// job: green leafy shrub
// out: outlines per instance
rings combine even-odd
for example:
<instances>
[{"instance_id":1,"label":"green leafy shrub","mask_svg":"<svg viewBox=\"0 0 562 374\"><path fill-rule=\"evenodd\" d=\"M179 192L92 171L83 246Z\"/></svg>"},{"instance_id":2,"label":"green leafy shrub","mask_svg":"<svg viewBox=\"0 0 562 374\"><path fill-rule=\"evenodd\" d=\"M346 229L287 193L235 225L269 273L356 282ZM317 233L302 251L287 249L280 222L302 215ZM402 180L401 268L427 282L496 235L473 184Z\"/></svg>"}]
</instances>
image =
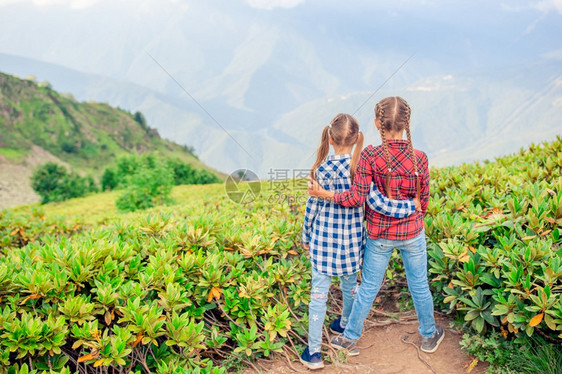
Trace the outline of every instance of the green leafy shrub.
<instances>
[{"instance_id":1,"label":"green leafy shrub","mask_svg":"<svg viewBox=\"0 0 562 374\"><path fill-rule=\"evenodd\" d=\"M15 213L9 210L0 211L0 254L4 248L20 248L32 243L41 243L45 241L53 240L61 236L67 236L69 237L83 228L83 224L79 222L68 223L61 219L46 218L43 210L34 208L30 214Z\"/></svg>"},{"instance_id":2,"label":"green leafy shrub","mask_svg":"<svg viewBox=\"0 0 562 374\"><path fill-rule=\"evenodd\" d=\"M180 373L224 373L236 370L249 361L278 354L290 355L293 346L300 350L306 333L310 280L310 265L299 244L304 207L270 199L277 191L264 191L262 197L241 207L224 196L222 186L184 188L186 203L161 208L148 214L138 211L73 231L74 224L48 220L40 213L26 218L10 211L0 212L0 235L3 245L0 252L0 372L14 372L38 370L50 364L59 371L84 371ZM450 309L472 334L462 343L479 360L491 362L494 371L506 373L526 367L522 361L516 369L506 359L533 353L535 367L558 359L557 350L561 325L561 257L559 196L562 189L562 139L490 163L432 170L433 192L426 219L430 273L437 309ZM403 287L403 265L394 261L387 275L391 287ZM520 350L539 335L544 338L544 350ZM296 201L306 196L306 191L293 191ZM66 330L58 324L64 319ZM170 186L174 175L168 174ZM206 196L207 191L221 191Z\"/></svg>"},{"instance_id":3,"label":"green leafy shrub","mask_svg":"<svg viewBox=\"0 0 562 374\"><path fill-rule=\"evenodd\" d=\"M149 154L141 156L132 156L120 157L114 166L109 167L105 169L101 179L102 190L111 190L128 186L132 176L141 168L147 168L151 169L157 167L162 168L163 165L172 171L174 185L193 184L202 184L219 183L220 179L212 173L202 169L195 169L189 164L184 162L177 158L163 158L154 154Z\"/></svg>"},{"instance_id":4,"label":"green leafy shrub","mask_svg":"<svg viewBox=\"0 0 562 374\"><path fill-rule=\"evenodd\" d=\"M434 186L426 220L426 231L429 241L428 246L429 264L437 305L459 315L473 331L486 337L500 335L507 339L522 339L527 343L537 330L552 341L562 341L562 138L558 137L554 142L533 146L514 155L499 159L492 163L464 165L458 167L432 170Z\"/></svg>"},{"instance_id":5,"label":"green leafy shrub","mask_svg":"<svg viewBox=\"0 0 562 374\"><path fill-rule=\"evenodd\" d=\"M490 365L487 371L488 373L503 374L511 374L520 373L513 359L520 354L520 345L505 339L497 334L491 334L487 338L479 335L464 334L460 343L461 347L477 360L481 362L488 362Z\"/></svg>"},{"instance_id":6,"label":"green leafy shrub","mask_svg":"<svg viewBox=\"0 0 562 374\"><path fill-rule=\"evenodd\" d=\"M90 192L97 192L97 187L93 179L90 176L85 178L73 173L69 173L66 168L53 162L49 162L39 167L33 174L31 180L33 189L41 196L43 204L50 202L62 201L72 198L83 196Z\"/></svg>"},{"instance_id":7,"label":"green leafy shrub","mask_svg":"<svg viewBox=\"0 0 562 374\"><path fill-rule=\"evenodd\" d=\"M109 191L114 189L117 188L117 187L119 183L119 179L118 174L115 168L111 167L105 169L102 175L101 180L101 187L102 191Z\"/></svg>"},{"instance_id":8,"label":"green leafy shrub","mask_svg":"<svg viewBox=\"0 0 562 374\"><path fill-rule=\"evenodd\" d=\"M542 373L547 374L562 374L562 368L560 364L562 361L562 349L560 345L549 342L542 338L534 336L530 339L522 338L512 340L508 340L496 333L487 334L487 336L464 334L460 343L461 347L465 350L478 361L487 362L490 364L486 372L498 374L517 374L521 373L528 374Z\"/></svg>"},{"instance_id":9,"label":"green leafy shrub","mask_svg":"<svg viewBox=\"0 0 562 374\"><path fill-rule=\"evenodd\" d=\"M176 158L177 159L169 159L166 161L169 167L173 170L174 176L174 185L193 184L202 184L219 183L220 179L213 174L205 170L201 169L194 169L188 164Z\"/></svg>"},{"instance_id":10,"label":"green leafy shrub","mask_svg":"<svg viewBox=\"0 0 562 374\"><path fill-rule=\"evenodd\" d=\"M132 214L112 223L90 229L69 238L59 237L0 252L0 297L5 305L0 313L0 372L32 363L35 370L43 363L74 372L78 363L82 371L89 373L99 368L129 372L226 373L228 368L236 369L242 362L281 353L289 343L294 327L307 323L293 317L290 311L302 315L306 309L309 274L308 262L298 247L301 214L282 204L257 201L241 209L224 195L217 200L194 200L193 204L156 214ZM285 305L282 300L298 300ZM236 226L236 231L222 229Z\"/></svg>"},{"instance_id":11,"label":"green leafy shrub","mask_svg":"<svg viewBox=\"0 0 562 374\"><path fill-rule=\"evenodd\" d=\"M146 162L147 167L140 167L131 175L126 178L124 184L127 186L122 195L117 199L116 204L118 208L123 211L132 211L149 208L158 205L169 202L169 196L173 186L173 172L163 163L159 160L147 159Z\"/></svg>"}]
</instances>

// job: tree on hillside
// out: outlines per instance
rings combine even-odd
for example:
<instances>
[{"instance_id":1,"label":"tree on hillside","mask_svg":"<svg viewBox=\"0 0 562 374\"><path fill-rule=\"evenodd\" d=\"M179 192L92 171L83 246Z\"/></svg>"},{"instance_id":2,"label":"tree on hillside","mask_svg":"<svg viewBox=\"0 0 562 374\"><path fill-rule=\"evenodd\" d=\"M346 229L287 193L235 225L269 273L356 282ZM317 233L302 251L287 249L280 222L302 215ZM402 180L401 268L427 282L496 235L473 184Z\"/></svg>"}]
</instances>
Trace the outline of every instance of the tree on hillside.
<instances>
[{"instance_id":1,"label":"tree on hillside","mask_svg":"<svg viewBox=\"0 0 562 374\"><path fill-rule=\"evenodd\" d=\"M158 205L166 203L170 201L169 197L174 183L174 174L172 169L164 162L158 158L151 157L149 158L144 158L144 164L137 168L133 174L125 177L124 185L127 186L123 194L117 199L116 204L117 208L122 211L132 211L149 208Z\"/></svg>"},{"instance_id":2,"label":"tree on hillside","mask_svg":"<svg viewBox=\"0 0 562 374\"><path fill-rule=\"evenodd\" d=\"M133 114L133 118L144 130L148 131L148 125L145 116L139 111L138 111Z\"/></svg>"},{"instance_id":3,"label":"tree on hillside","mask_svg":"<svg viewBox=\"0 0 562 374\"><path fill-rule=\"evenodd\" d=\"M42 205L49 202L62 201L72 198L84 196L87 192L96 192L97 186L91 177L84 178L74 173L69 173L65 167L53 162L49 162L39 167L33 174L31 179L32 187L42 198Z\"/></svg>"},{"instance_id":4,"label":"tree on hillside","mask_svg":"<svg viewBox=\"0 0 562 374\"><path fill-rule=\"evenodd\" d=\"M117 160L116 165L106 168L103 173L101 179L101 186L103 191L119 188L125 188L129 185L130 177L139 172L139 169L153 169L161 163L165 164L166 168L172 171L174 185L219 183L220 179L212 173L206 170L193 168L191 165L177 158L161 158L154 154L125 156L121 157Z\"/></svg>"}]
</instances>

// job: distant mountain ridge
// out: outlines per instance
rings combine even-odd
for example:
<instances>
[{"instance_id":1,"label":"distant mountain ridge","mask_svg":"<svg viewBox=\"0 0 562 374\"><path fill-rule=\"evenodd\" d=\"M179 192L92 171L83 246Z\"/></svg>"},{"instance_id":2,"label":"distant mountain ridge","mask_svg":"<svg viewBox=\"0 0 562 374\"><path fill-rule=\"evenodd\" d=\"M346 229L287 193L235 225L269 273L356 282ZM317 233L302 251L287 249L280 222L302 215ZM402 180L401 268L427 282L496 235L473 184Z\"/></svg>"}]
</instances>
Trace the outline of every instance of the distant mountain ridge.
<instances>
[{"instance_id":1,"label":"distant mountain ridge","mask_svg":"<svg viewBox=\"0 0 562 374\"><path fill-rule=\"evenodd\" d=\"M90 174L97 176L119 156L124 155L157 152L165 156L178 158L190 164L195 168L208 170L220 176L220 174L203 163L194 155L188 146L182 146L161 138L156 129L150 127L141 112L132 113L97 102L79 102L70 94L61 94L51 88L50 84L46 82L38 83L31 79L20 79L0 72L0 208L19 203L36 201L36 197L29 186L29 177L33 168L42 163L49 161L59 162L81 174Z\"/></svg>"},{"instance_id":2,"label":"distant mountain ridge","mask_svg":"<svg viewBox=\"0 0 562 374\"><path fill-rule=\"evenodd\" d=\"M432 165L444 166L481 159L488 159L515 151L531 143L551 139L562 132L559 119L562 115L562 67L557 60L542 59L505 68L470 70L455 74L434 75L408 84L385 86L368 101L374 90L353 91L338 95L326 93L324 97L311 100L288 111L283 100L285 93L275 91L286 82L286 89L294 88L290 79L284 79L284 74L293 74L277 66L273 71L265 64L253 70L253 74L235 78L236 67L235 63L216 79L224 83L210 85L206 94L202 91L190 92L190 86L185 87L219 123L212 121L179 87L167 89L165 93L130 83L95 75L82 73L59 66L19 57L0 54L0 68L21 75L35 73L39 80L46 79L61 91L70 91L81 100L92 99L145 113L149 123L156 127L163 137L181 143L192 145L205 163L226 173L242 167L250 168L266 179L273 169L307 169L313 162L313 156L319 141L321 129L338 112L354 113L359 121L368 143L378 144L380 139L372 124L374 103L383 97L393 95L403 96L412 106L412 128L415 147L427 151ZM228 79L245 80L244 88L237 97L235 91L227 91L221 99L221 92ZM256 101L271 100L271 109L266 116L243 106ZM269 90L265 77L276 77L275 90ZM262 92L262 98L256 97L256 92ZM170 79L162 72L163 79Z\"/></svg>"}]
</instances>

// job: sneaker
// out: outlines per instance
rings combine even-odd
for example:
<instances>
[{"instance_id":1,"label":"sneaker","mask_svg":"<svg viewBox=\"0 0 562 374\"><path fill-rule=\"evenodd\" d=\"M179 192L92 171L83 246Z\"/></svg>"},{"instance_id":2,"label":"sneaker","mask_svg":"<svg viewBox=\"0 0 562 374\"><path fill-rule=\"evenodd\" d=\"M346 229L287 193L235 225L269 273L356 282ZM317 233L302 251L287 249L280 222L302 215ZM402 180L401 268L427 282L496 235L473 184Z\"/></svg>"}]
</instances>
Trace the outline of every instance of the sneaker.
<instances>
[{"instance_id":1,"label":"sneaker","mask_svg":"<svg viewBox=\"0 0 562 374\"><path fill-rule=\"evenodd\" d=\"M421 350L427 353L431 353L435 352L438 348L439 344L440 344L444 337L444 330L442 326L436 325L436 331L432 337L428 338L422 338L421 346Z\"/></svg>"},{"instance_id":2,"label":"sneaker","mask_svg":"<svg viewBox=\"0 0 562 374\"><path fill-rule=\"evenodd\" d=\"M357 347L357 342L353 340L348 339L342 336L336 336L331 340L331 344L334 348L339 349L343 349L347 350L348 357L349 356L356 356L360 353Z\"/></svg>"},{"instance_id":3,"label":"sneaker","mask_svg":"<svg viewBox=\"0 0 562 374\"><path fill-rule=\"evenodd\" d=\"M341 334L344 332L344 328L342 327L341 326L341 317L338 317L338 318L331 323L330 323L329 327L331 332L334 334Z\"/></svg>"},{"instance_id":4,"label":"sneaker","mask_svg":"<svg viewBox=\"0 0 562 374\"><path fill-rule=\"evenodd\" d=\"M324 365L322 359L321 353L318 352L311 355L309 351L309 350L308 346L304 351L300 357L300 362L307 367L312 370L320 369L324 368Z\"/></svg>"}]
</instances>

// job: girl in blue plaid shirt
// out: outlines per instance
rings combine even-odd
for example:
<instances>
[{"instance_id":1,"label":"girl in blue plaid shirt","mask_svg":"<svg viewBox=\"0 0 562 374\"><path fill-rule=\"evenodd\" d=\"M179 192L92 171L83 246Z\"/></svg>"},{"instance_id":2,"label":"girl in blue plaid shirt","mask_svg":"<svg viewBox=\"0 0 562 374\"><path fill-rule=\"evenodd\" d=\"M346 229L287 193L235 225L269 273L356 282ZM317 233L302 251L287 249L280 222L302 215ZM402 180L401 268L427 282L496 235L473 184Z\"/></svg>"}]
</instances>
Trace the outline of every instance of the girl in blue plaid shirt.
<instances>
[{"instance_id":1,"label":"girl in blue plaid shirt","mask_svg":"<svg viewBox=\"0 0 562 374\"><path fill-rule=\"evenodd\" d=\"M321 354L322 330L326 312L326 303L332 278L338 275L343 296L342 315L330 324L331 331L338 334L343 331L352 308L357 281L357 274L360 269L365 241L364 208L345 207L327 200L309 197L307 202L302 235L303 247L309 250L312 270L311 296L309 306L309 329L308 346L302 354L299 360L310 369L319 369L324 367ZM336 193L348 190L352 184L363 143L363 136L354 117L347 114L338 114L323 131L316 161L311 170L311 177L327 190ZM382 194L372 184L368 202L370 208L382 214L400 218L407 217L416 210L413 200L390 200ZM330 145L334 148L334 155L328 156Z\"/></svg>"}]
</instances>

